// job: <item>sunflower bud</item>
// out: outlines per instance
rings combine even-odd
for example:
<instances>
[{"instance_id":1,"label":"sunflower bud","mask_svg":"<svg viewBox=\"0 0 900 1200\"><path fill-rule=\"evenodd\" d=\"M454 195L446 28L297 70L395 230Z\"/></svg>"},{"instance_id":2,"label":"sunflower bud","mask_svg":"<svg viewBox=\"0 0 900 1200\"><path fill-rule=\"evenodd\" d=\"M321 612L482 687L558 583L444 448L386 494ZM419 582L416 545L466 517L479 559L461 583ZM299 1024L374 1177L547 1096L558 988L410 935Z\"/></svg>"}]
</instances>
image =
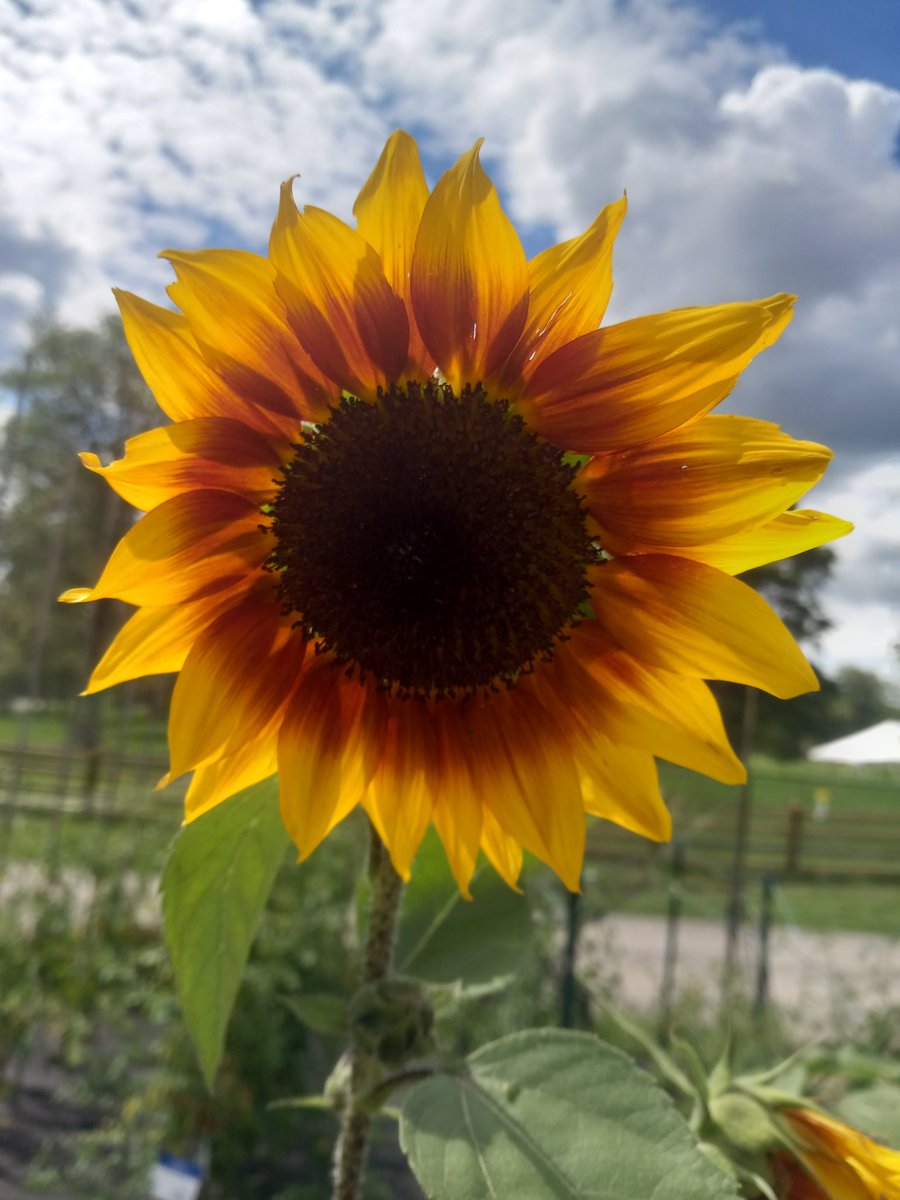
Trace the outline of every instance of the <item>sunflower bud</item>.
<instances>
[{"instance_id":1,"label":"sunflower bud","mask_svg":"<svg viewBox=\"0 0 900 1200\"><path fill-rule=\"evenodd\" d=\"M398 1066L411 1059L425 1053L430 1049L433 1014L430 1004L421 987L413 980L391 979L367 985L358 992L351 1003L349 1012L351 1036L355 1045L366 1054L389 1066Z\"/></svg>"}]
</instances>

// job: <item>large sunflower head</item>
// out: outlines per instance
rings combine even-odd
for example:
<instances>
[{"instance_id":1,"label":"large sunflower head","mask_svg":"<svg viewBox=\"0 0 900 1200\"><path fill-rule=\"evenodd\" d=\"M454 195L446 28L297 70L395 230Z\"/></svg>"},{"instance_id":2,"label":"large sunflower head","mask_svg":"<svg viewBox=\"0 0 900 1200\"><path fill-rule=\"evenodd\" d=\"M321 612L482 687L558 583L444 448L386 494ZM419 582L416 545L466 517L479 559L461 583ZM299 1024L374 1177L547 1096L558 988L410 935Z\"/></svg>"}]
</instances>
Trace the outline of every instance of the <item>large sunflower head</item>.
<instances>
[{"instance_id":1,"label":"large sunflower head","mask_svg":"<svg viewBox=\"0 0 900 1200\"><path fill-rule=\"evenodd\" d=\"M284 184L267 257L227 250L168 253L178 279L168 291L179 312L119 293L125 329L137 362L171 423L129 441L124 458L105 467L88 454L83 461L145 515L117 546L96 587L66 592L69 602L116 596L138 607L93 673L89 692L149 673L177 672L170 717L171 777L194 770L187 796L188 820L277 770L283 819L303 858L356 806L362 803L404 877L430 821L437 829L464 894L480 849L512 885L526 847L577 889L588 811L655 839L668 838L670 822L656 783L655 755L734 783L744 778L704 679L729 679L788 697L816 687L812 671L776 615L734 574L829 541L850 529L846 522L791 506L821 476L831 453L760 420L710 414L754 355L775 340L790 320L791 296L680 310L600 328L612 285L612 244L625 213L624 199L605 208L585 232L528 260L473 147L428 191L414 141L401 131L391 137L355 205L356 229L319 208L296 209L291 182Z\"/></svg>"}]
</instances>

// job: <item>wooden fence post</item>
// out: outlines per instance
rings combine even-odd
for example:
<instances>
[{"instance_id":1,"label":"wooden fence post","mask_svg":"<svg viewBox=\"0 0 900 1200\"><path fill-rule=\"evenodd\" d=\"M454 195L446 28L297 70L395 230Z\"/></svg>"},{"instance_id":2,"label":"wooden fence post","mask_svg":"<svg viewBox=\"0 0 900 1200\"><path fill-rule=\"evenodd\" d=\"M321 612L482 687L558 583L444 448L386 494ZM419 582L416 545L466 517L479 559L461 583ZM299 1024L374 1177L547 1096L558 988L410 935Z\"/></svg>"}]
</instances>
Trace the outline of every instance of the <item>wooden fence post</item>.
<instances>
[{"instance_id":1,"label":"wooden fence post","mask_svg":"<svg viewBox=\"0 0 900 1200\"><path fill-rule=\"evenodd\" d=\"M788 810L788 823L785 853L785 873L790 876L799 872L806 812L804 806L798 803L793 803Z\"/></svg>"}]
</instances>

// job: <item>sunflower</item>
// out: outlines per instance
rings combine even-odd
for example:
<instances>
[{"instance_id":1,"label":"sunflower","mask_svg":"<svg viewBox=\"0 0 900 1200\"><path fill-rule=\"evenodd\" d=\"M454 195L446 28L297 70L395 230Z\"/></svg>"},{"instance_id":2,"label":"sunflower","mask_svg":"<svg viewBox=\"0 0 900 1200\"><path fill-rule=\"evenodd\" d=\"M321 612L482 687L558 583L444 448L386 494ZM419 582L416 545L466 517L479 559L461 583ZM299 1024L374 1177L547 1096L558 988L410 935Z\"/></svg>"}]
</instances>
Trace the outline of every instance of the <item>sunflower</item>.
<instances>
[{"instance_id":1,"label":"sunflower","mask_svg":"<svg viewBox=\"0 0 900 1200\"><path fill-rule=\"evenodd\" d=\"M787 1108L780 1111L779 1118L792 1152L781 1151L776 1157L775 1166L776 1185L783 1200L900 1200L900 1152L873 1141L858 1131L823 1113L804 1108Z\"/></svg>"},{"instance_id":2,"label":"sunflower","mask_svg":"<svg viewBox=\"0 0 900 1200\"><path fill-rule=\"evenodd\" d=\"M705 679L729 679L788 697L817 687L814 674L777 616L734 574L841 536L850 526L816 511L788 511L824 471L831 452L760 420L709 414L755 354L775 341L790 320L792 296L679 310L599 328L611 291L613 241L625 214L624 198L605 208L585 232L528 260L473 147L429 191L412 137L393 134L355 203L356 230L321 208L295 206L291 180L284 184L266 258L234 250L167 253L177 280L168 291L179 313L122 292L118 297L131 349L170 424L128 441L124 457L110 465L82 456L126 501L146 512L112 553L96 587L66 592L69 603L113 596L138 606L91 676L88 693L147 674L177 672L169 722L170 778L194 770L185 805L188 821L277 770L282 818L303 859L356 806L362 804L404 878L429 823L434 823L464 895L480 850L512 886L527 848L577 890L585 837L585 811L661 841L670 836L670 819L658 789L654 755L731 783L744 779Z\"/></svg>"}]
</instances>

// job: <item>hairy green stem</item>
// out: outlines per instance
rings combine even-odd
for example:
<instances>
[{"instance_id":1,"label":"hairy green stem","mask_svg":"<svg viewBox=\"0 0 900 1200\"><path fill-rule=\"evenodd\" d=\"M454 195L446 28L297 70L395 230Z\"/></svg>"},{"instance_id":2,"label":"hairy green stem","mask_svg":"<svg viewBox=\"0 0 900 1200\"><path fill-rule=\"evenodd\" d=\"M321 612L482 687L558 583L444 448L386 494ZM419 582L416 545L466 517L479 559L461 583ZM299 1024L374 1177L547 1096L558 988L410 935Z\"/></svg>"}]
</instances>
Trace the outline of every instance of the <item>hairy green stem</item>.
<instances>
[{"instance_id":1,"label":"hairy green stem","mask_svg":"<svg viewBox=\"0 0 900 1200\"><path fill-rule=\"evenodd\" d=\"M370 826L369 876L371 891L368 928L362 963L362 984L370 984L385 979L390 972L403 882L394 870L389 854L374 827ZM361 1099L371 1080L366 1055L359 1047L352 1047L350 1053L350 1080L343 1111L340 1133L335 1147L332 1198L336 1200L359 1200L369 1148L372 1116L361 1106Z\"/></svg>"}]
</instances>

